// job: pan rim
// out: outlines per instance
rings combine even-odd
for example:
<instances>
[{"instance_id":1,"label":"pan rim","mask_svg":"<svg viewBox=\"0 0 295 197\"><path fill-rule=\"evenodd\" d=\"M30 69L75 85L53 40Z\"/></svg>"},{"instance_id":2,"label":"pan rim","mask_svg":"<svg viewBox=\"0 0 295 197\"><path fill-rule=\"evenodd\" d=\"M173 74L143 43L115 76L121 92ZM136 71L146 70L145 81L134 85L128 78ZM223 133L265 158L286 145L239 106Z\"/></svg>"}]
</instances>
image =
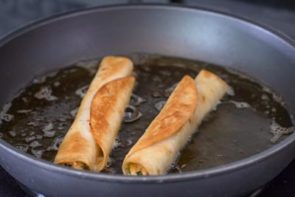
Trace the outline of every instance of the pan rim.
<instances>
[{"instance_id":1,"label":"pan rim","mask_svg":"<svg viewBox=\"0 0 295 197\"><path fill-rule=\"evenodd\" d=\"M22 152L0 138L0 147L4 149L14 156L45 169L49 171L53 171L62 174L73 177L80 177L91 180L112 182L127 183L139 183L137 184L146 183L157 183L176 182L194 179L194 180L212 177L227 173L231 173L242 168L246 168L258 163L262 162L272 156L279 153L293 142L295 141L295 132L280 142L258 153L246 158L215 167L201 170L186 172L178 174L170 174L158 176L132 176L116 175L83 171L57 165L51 162L37 158L27 153ZM154 4L133 4L131 5L114 5L93 7L54 15L50 17L33 22L3 37L0 42L0 47L2 47L10 41L19 36L38 28L54 22L91 13L104 12L126 9L165 9L181 11L186 10L193 12L201 12L210 15L216 15L227 19L236 21L242 25L257 29L261 32L268 35L287 46L295 52L295 41L285 34L262 24L258 24L248 19L212 9L204 8L195 6L193 7L174 5Z\"/></svg>"}]
</instances>

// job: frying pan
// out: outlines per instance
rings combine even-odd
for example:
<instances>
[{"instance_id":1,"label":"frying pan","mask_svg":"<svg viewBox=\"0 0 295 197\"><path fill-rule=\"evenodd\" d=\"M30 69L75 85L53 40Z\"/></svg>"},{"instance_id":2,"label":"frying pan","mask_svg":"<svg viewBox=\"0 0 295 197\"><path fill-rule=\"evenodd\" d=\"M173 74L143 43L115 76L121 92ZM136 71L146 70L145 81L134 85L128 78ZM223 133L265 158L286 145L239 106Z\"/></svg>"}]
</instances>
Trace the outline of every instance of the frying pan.
<instances>
[{"instance_id":1,"label":"frying pan","mask_svg":"<svg viewBox=\"0 0 295 197\"><path fill-rule=\"evenodd\" d=\"M295 54L294 43L283 35L276 34L257 25L235 17L212 11L192 8L152 5L130 5L126 6L95 8L58 16L32 25L16 32L2 40L0 44L0 101L1 105L10 100L15 93L36 75L52 70L56 70L81 59L88 59L113 54L130 54L139 52L200 60L226 66L244 73L268 85L283 98L290 113L295 114L295 89L291 88L295 81ZM135 177L84 172L54 165L49 162L43 161L21 152L4 141L0 139L0 162L4 169L19 181L34 191L39 192L47 196L115 196L119 195L133 196L233 196L244 195L269 181L285 168L294 157L295 145L295 134L291 134L286 139L266 150L245 159L213 168L187 173L148 177Z\"/></svg>"}]
</instances>

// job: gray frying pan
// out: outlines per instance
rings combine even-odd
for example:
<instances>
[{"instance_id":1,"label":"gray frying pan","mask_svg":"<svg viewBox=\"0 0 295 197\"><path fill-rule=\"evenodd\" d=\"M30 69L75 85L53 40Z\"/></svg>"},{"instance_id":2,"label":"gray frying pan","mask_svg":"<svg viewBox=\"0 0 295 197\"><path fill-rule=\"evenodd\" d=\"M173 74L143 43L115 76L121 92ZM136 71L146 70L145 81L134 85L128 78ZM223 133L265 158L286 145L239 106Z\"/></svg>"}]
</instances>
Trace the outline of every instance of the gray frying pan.
<instances>
[{"instance_id":1,"label":"gray frying pan","mask_svg":"<svg viewBox=\"0 0 295 197\"><path fill-rule=\"evenodd\" d=\"M295 52L294 43L286 38L247 21L220 13L199 9L153 5L125 6L97 8L72 13L52 18L32 25L16 32L2 40L0 44L0 104L2 105L13 97L17 91L30 81L33 77L51 70L57 70L78 60L105 56L111 54L129 54L138 53L155 54L203 61L226 66L257 79L273 89L277 93L283 97L290 114L295 114L295 90L292 86L295 81ZM295 149L295 134L291 134L287 138L265 150L243 159L213 168L163 176L145 177L133 177L85 172L58 166L46 161L37 159L27 154L22 153L4 141L0 139L0 165L19 181L34 191L50 196L153 196L231 196L244 195L269 181L285 168L294 157ZM245 139L245 141L255 141L255 139Z\"/></svg>"}]
</instances>

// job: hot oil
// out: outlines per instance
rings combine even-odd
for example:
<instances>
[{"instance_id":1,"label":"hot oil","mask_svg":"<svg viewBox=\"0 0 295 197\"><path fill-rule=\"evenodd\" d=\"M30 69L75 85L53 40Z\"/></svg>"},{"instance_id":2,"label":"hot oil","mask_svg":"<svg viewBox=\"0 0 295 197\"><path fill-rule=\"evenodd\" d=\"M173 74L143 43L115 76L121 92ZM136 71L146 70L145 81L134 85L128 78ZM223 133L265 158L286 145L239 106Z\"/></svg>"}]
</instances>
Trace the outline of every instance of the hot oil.
<instances>
[{"instance_id":1,"label":"hot oil","mask_svg":"<svg viewBox=\"0 0 295 197\"><path fill-rule=\"evenodd\" d=\"M202 68L212 71L224 79L234 90L234 94L225 96L215 111L211 112L205 119L189 143L181 152L180 156L170 172L178 172L202 169L217 166L241 159L262 151L271 146L293 130L292 123L290 116L278 97L257 82L229 71L224 68L199 62L175 58L137 55L132 57L136 64L135 71L137 79L137 85L131 99L130 105L127 109L121 129L115 143L108 166L104 173L122 173L121 167L124 157L132 146L136 142L164 104L178 81L186 74L195 77ZM81 99L84 95L90 82L95 74L97 61L83 61L54 73L35 78L13 101L5 106L0 114L2 124L0 126L0 137L25 152L46 160L53 161L59 146L74 118Z\"/></svg>"},{"instance_id":2,"label":"hot oil","mask_svg":"<svg viewBox=\"0 0 295 197\"><path fill-rule=\"evenodd\" d=\"M44 159L52 161L59 145L65 133L68 129L73 119L71 112L79 105L81 98L75 91L79 88L89 84L93 75L83 68L73 66L66 69L61 70L56 73L51 74L34 79L32 83L22 91L22 93L11 102L11 106L8 113L14 117L11 121L4 121L0 128L3 133L3 139L20 149L28 153Z\"/></svg>"}]
</instances>

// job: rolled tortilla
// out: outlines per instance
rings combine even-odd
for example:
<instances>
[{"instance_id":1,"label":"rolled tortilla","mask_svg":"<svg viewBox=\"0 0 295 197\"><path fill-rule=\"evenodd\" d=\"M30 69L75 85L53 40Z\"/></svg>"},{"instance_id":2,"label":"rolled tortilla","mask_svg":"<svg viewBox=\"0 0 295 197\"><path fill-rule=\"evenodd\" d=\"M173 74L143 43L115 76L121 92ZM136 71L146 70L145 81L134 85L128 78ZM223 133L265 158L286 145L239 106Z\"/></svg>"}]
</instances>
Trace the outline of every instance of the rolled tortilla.
<instances>
[{"instance_id":1,"label":"rolled tortilla","mask_svg":"<svg viewBox=\"0 0 295 197\"><path fill-rule=\"evenodd\" d=\"M101 63L100 67L98 71L90 85L88 90L81 103L77 114L61 145L60 146L54 162L63 165L70 166L76 169L87 169L95 171L101 171L106 165L124 115L124 111L129 102L133 88L135 83L135 79L132 75L133 68L133 64L129 59L122 57L116 57L110 56L104 58Z\"/></svg>"},{"instance_id":2,"label":"rolled tortilla","mask_svg":"<svg viewBox=\"0 0 295 197\"><path fill-rule=\"evenodd\" d=\"M189 140L193 133L197 132L197 128L203 119L205 115L215 107L226 92L229 91L229 87L222 79L210 72L203 69L196 78L194 81L190 76L185 76L179 83L172 93L161 111L148 127L143 135L127 154L123 162L122 169L124 174L129 175L159 175L167 173L173 163L179 154L179 152Z\"/></svg>"}]
</instances>

